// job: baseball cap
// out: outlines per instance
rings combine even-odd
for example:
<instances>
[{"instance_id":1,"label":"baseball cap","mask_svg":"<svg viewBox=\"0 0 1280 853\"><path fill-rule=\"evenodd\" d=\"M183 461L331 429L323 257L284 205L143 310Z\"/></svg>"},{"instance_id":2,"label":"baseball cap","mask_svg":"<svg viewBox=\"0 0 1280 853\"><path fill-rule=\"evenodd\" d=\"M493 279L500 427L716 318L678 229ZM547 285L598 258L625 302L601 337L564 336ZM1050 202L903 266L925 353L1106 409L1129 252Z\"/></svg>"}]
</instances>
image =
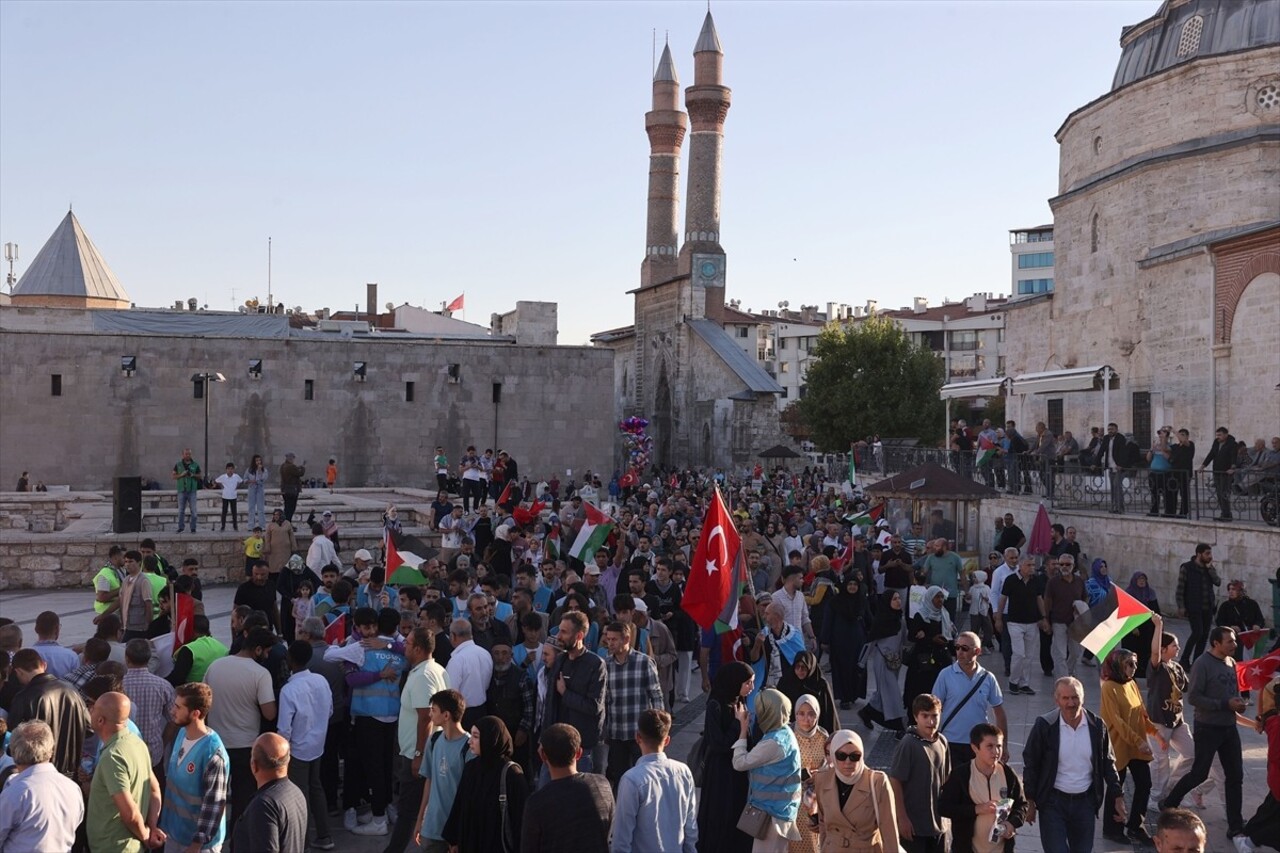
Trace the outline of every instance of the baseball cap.
<instances>
[{"instance_id":1,"label":"baseball cap","mask_svg":"<svg viewBox=\"0 0 1280 853\"><path fill-rule=\"evenodd\" d=\"M637 596L634 600L634 610L638 612L643 612L647 613L649 609L644 601Z\"/></svg>"},{"instance_id":2,"label":"baseball cap","mask_svg":"<svg viewBox=\"0 0 1280 853\"><path fill-rule=\"evenodd\" d=\"M591 575L601 575L601 569L593 563L592 563L585 566L584 570L584 574Z\"/></svg>"},{"instance_id":3,"label":"baseball cap","mask_svg":"<svg viewBox=\"0 0 1280 853\"><path fill-rule=\"evenodd\" d=\"M354 557L357 560L372 561L372 555L370 551L366 549L360 549L355 552Z\"/></svg>"}]
</instances>

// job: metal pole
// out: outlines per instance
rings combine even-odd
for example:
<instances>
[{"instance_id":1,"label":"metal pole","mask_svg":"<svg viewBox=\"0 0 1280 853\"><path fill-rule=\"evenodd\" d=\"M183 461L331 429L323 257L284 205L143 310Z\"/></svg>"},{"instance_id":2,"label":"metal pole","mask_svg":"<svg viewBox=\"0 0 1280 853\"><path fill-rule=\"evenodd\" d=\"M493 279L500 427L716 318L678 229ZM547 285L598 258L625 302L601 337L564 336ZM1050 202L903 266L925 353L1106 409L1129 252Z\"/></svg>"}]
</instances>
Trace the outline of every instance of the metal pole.
<instances>
[{"instance_id":1,"label":"metal pole","mask_svg":"<svg viewBox=\"0 0 1280 853\"><path fill-rule=\"evenodd\" d=\"M209 424L211 387L210 374L207 372L202 375L204 403L204 470L207 479L207 474L210 469L209 448Z\"/></svg>"},{"instance_id":2,"label":"metal pole","mask_svg":"<svg viewBox=\"0 0 1280 853\"><path fill-rule=\"evenodd\" d=\"M1104 366L1102 373L1104 386L1104 410L1103 414L1104 428L1110 423L1110 401L1109 397L1110 387L1110 381L1112 377L1112 369L1108 366Z\"/></svg>"}]
</instances>

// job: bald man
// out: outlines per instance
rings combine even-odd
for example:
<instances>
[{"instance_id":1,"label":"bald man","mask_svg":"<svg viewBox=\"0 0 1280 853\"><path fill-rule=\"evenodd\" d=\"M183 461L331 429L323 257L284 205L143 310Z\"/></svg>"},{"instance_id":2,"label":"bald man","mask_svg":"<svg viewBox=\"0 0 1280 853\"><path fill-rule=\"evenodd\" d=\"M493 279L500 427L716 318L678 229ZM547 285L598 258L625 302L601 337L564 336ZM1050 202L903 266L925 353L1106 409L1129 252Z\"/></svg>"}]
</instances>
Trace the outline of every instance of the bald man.
<instances>
[{"instance_id":1,"label":"bald man","mask_svg":"<svg viewBox=\"0 0 1280 853\"><path fill-rule=\"evenodd\" d=\"M259 735L252 747L250 765L258 790L234 828L233 850L257 853L304 853L306 848L307 804L305 794L287 778L290 758L288 741L275 732Z\"/></svg>"},{"instance_id":2,"label":"bald man","mask_svg":"<svg viewBox=\"0 0 1280 853\"><path fill-rule=\"evenodd\" d=\"M159 784L152 771L150 755L147 744L127 729L132 704L124 693L108 692L98 698L90 710L90 724L103 745L91 784L86 823L90 849L138 853L163 844L165 834L157 828L161 799Z\"/></svg>"}]
</instances>

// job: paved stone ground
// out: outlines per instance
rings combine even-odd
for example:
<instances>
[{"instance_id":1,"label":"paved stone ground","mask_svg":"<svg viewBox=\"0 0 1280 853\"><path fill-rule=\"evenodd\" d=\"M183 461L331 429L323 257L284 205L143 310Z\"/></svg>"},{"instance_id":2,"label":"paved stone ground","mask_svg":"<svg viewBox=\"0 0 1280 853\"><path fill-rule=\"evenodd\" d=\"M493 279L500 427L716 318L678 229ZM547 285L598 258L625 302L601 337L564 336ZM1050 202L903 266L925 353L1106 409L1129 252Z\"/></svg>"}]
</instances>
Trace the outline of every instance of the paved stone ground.
<instances>
[{"instance_id":1,"label":"paved stone ground","mask_svg":"<svg viewBox=\"0 0 1280 853\"><path fill-rule=\"evenodd\" d=\"M53 590L47 591L26 590L0 593L0 615L17 620L29 641L34 638L34 621L39 612L51 608L63 617L62 641L68 644L81 641L93 633L90 591ZM1021 750L1035 718L1052 708L1052 680L1040 674L1039 666L1033 666L1035 696L1007 696L1005 706L1009 722L1014 768L1021 770ZM1244 818L1251 816L1265 795L1266 749L1264 737L1242 728L1245 772ZM701 733L704 701L701 696L675 709L675 729L669 751L672 756L683 759ZM871 765L884 770L888 765L896 742L892 735L878 730L870 736L853 710L841 712L842 725L863 735ZM232 585L207 586L203 598L216 636L229 643L229 616L235 589ZM1216 791L1206 798L1206 807L1201 813L1209 827L1209 852L1233 853L1234 848L1226 841L1224 807L1220 792ZM373 853L382 849L386 839L355 837L337 828L333 834L339 849L353 853ZM1021 853L1042 853L1038 827L1032 826L1020 831L1017 847ZM1098 712L1097 669L1086 668L1080 674L1085 685L1087 707ZM1099 825L1095 849L1099 853L1142 850L1140 846L1122 846L1102 839ZM1165 627L1184 638L1189 634L1186 622L1168 619ZM1002 675L1002 663L997 653L982 659L998 675ZM1192 805L1190 798L1183 805Z\"/></svg>"}]
</instances>

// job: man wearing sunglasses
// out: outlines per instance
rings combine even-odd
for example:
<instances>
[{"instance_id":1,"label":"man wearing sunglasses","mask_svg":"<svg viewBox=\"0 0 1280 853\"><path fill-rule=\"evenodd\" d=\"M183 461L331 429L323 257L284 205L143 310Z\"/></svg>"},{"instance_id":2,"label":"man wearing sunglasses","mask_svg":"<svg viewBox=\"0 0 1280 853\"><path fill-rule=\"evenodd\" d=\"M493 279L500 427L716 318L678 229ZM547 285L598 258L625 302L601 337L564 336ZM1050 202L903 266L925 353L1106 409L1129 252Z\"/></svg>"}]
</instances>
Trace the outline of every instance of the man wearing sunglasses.
<instances>
[{"instance_id":1,"label":"man wearing sunglasses","mask_svg":"<svg viewBox=\"0 0 1280 853\"><path fill-rule=\"evenodd\" d=\"M982 647L979 637L971 632L962 632L955 640L956 662L941 671L935 681L932 692L942 703L940 730L949 744L953 769L965 766L973 759L973 752L969 744L969 734L975 725L988 722L988 713L994 715L995 724L1003 734L1008 730L1002 691L994 674L982 667L979 661Z\"/></svg>"}]
</instances>

